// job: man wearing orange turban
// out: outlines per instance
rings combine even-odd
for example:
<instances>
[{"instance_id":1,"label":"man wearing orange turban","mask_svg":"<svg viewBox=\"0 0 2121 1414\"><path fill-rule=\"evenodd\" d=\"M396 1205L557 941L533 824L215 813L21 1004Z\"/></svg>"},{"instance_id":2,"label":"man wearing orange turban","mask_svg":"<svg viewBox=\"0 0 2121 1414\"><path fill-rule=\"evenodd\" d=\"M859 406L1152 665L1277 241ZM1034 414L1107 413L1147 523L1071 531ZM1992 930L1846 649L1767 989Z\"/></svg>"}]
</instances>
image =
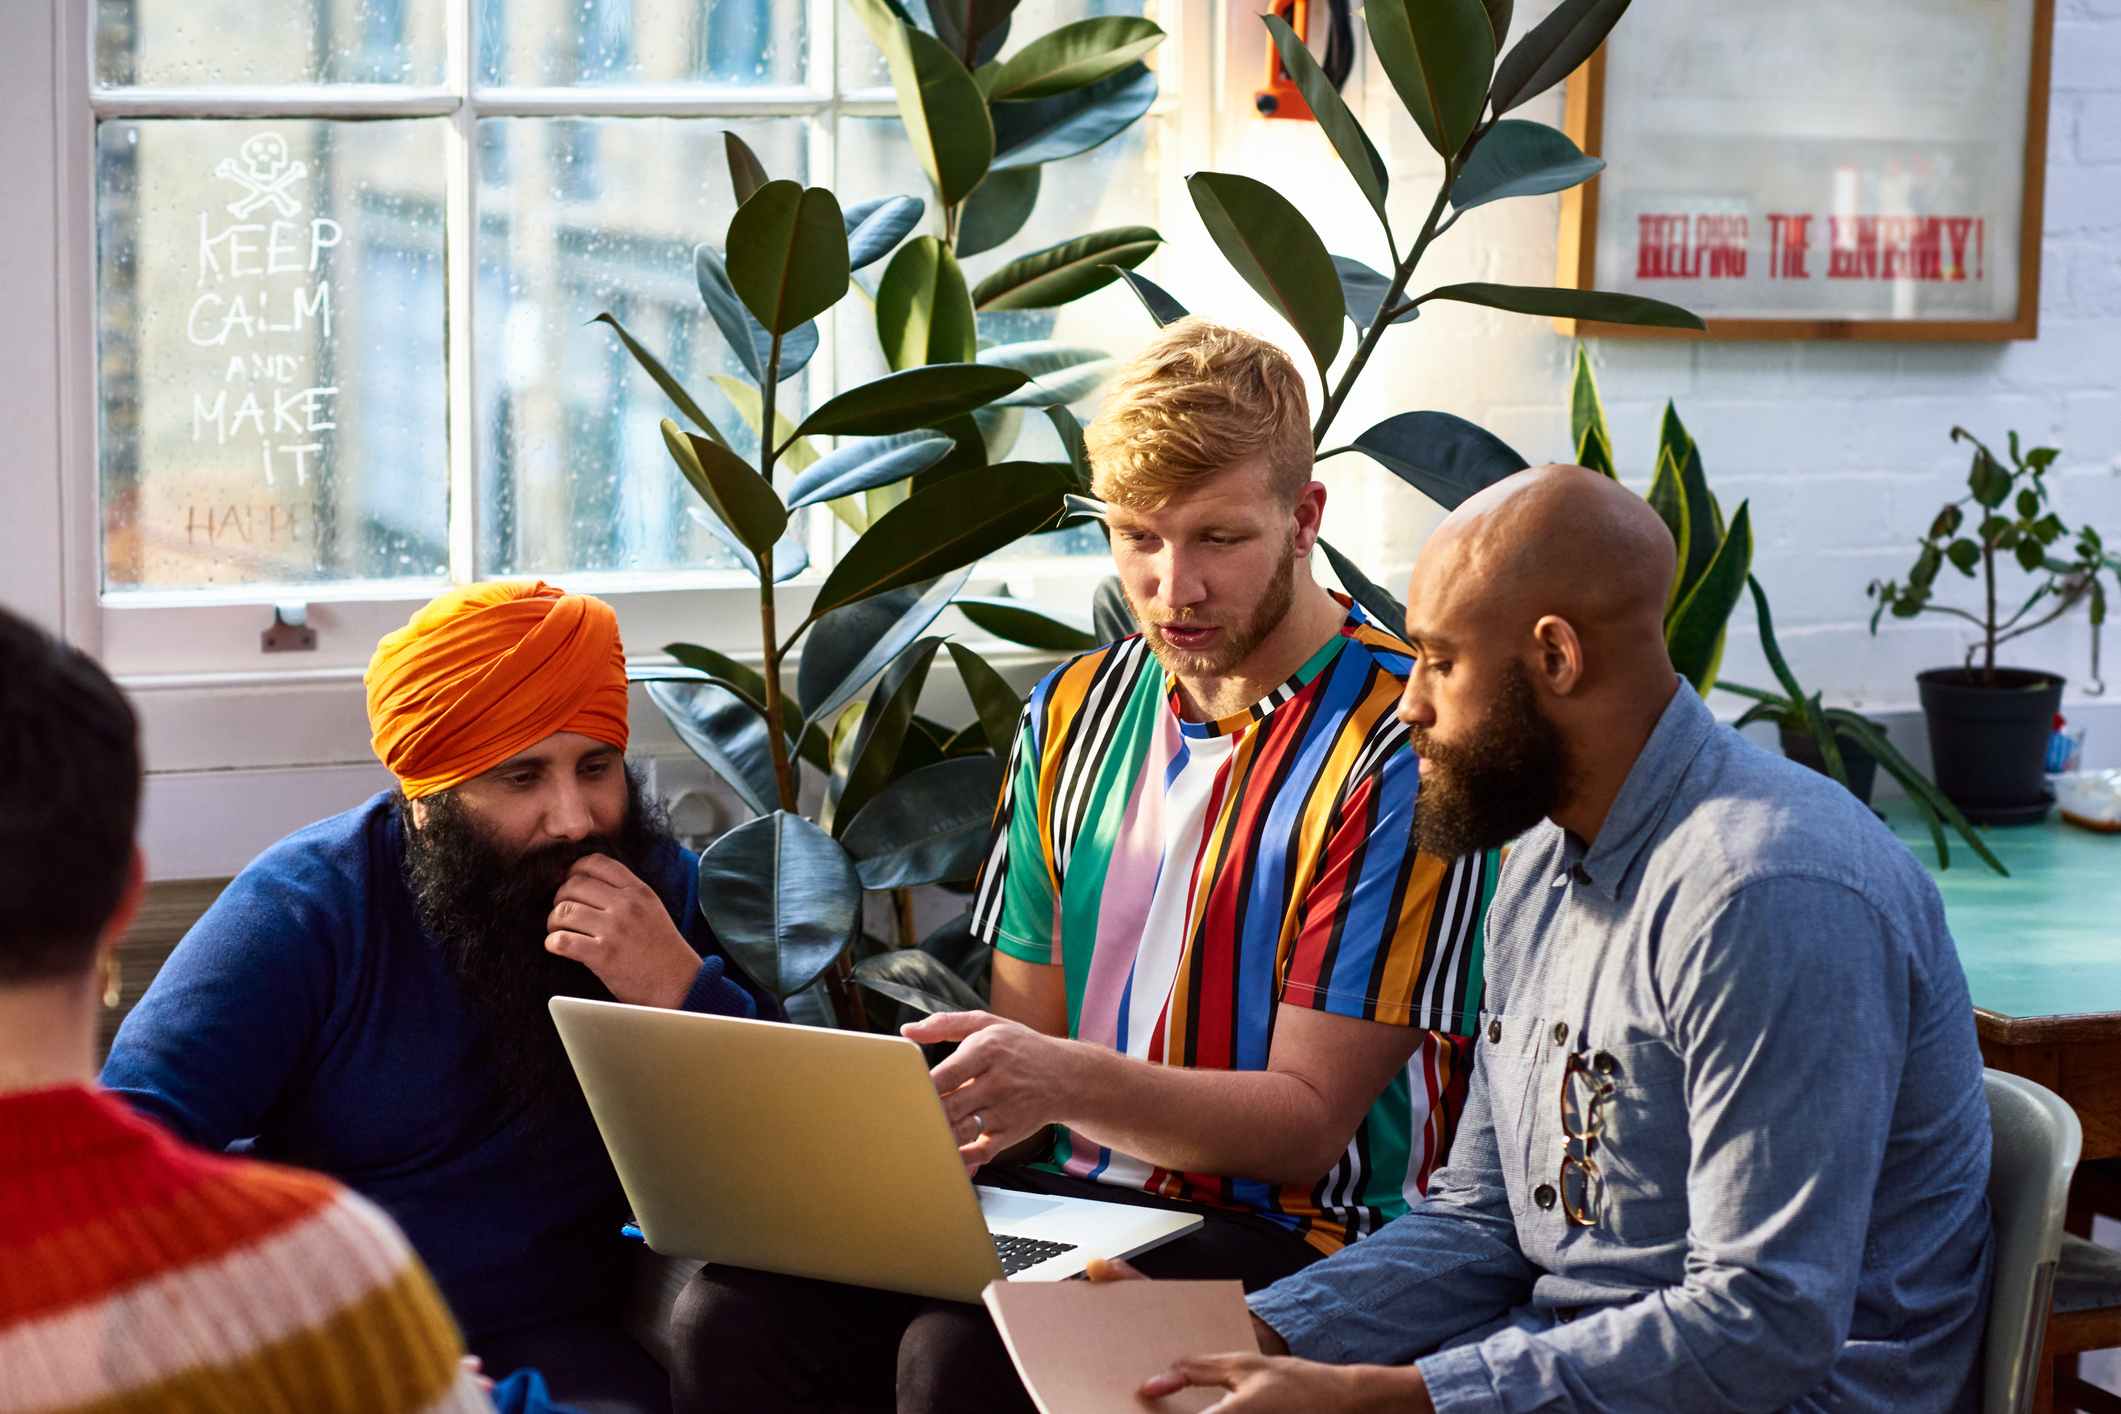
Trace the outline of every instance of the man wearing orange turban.
<instances>
[{"instance_id":1,"label":"man wearing orange turban","mask_svg":"<svg viewBox=\"0 0 2121 1414\"><path fill-rule=\"evenodd\" d=\"M205 1148L232 1147L329 1173L386 1208L413 1239L491 1374L535 1364L559 1401L615 1409L668 1409L665 1375L621 1329L624 1199L548 1016L547 1001L560 993L750 1017L774 1005L734 981L698 907L696 857L681 847L623 759L628 739L626 671L616 616L604 602L539 583L493 583L449 591L380 642L364 677L374 749L399 787L280 841L242 872L180 944L119 1033L102 1078L143 1111Z\"/></svg>"}]
</instances>

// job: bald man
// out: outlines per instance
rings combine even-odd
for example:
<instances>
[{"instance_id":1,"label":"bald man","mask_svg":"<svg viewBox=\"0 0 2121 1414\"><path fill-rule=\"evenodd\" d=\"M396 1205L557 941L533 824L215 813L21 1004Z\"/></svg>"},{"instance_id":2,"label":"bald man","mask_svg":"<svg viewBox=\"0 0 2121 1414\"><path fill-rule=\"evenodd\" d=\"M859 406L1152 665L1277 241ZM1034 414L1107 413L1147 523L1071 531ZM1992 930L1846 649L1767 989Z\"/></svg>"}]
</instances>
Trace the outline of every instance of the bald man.
<instances>
[{"instance_id":1,"label":"bald man","mask_svg":"<svg viewBox=\"0 0 2121 1414\"><path fill-rule=\"evenodd\" d=\"M442 595L381 642L365 676L374 746L399 787L284 839L243 870L181 942L119 1033L102 1081L188 1141L324 1171L380 1205L405 1229L491 1374L537 1365L560 1401L585 1409L668 1409L666 1377L619 1327L624 1199L545 1006L558 993L753 1017L762 1001L732 982L697 906L697 858L679 846L623 759L628 737L623 647L609 606L539 583L478 585Z\"/></svg>"},{"instance_id":2,"label":"bald man","mask_svg":"<svg viewBox=\"0 0 2121 1414\"><path fill-rule=\"evenodd\" d=\"M1461 505L1426 544L1412 577L1407 637L1419 653L1400 707L1422 761L1421 846L1449 856L1517 840L1501 874L1485 937L1486 1006L1469 1097L1450 1160L1419 1205L1376 1235L1250 1298L1262 1353L1203 1355L1150 1384L1151 1397L1192 1384L1232 1389L1231 1411L1322 1410L1973 1410L1989 1277L1988 1119L1969 997L1935 887L1902 845L1840 786L1720 728L1666 658L1661 623L1675 552L1659 517L1618 483L1578 467L1548 467L1511 477Z\"/></svg>"}]
</instances>

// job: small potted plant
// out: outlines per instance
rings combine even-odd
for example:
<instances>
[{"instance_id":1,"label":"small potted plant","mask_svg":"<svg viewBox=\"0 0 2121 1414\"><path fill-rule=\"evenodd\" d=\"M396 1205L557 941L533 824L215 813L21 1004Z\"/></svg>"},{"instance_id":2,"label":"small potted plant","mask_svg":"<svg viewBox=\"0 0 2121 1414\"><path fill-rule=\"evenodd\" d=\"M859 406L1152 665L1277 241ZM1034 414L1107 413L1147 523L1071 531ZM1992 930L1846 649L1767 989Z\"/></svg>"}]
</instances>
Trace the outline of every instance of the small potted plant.
<instances>
[{"instance_id":1,"label":"small potted plant","mask_svg":"<svg viewBox=\"0 0 2121 1414\"><path fill-rule=\"evenodd\" d=\"M1823 707L1819 693L1806 694L1795 678L1776 641L1766 594L1756 579L1748 575L1747 584L1753 598L1763 652L1783 691L1779 693L1719 680L1716 688L1748 699L1754 704L1734 723L1739 729L1758 721L1771 721L1778 727L1785 756L1834 778L1868 805L1876 772L1882 766L1901 786L1929 829L1941 869L1950 867L1950 854L1943 830L1949 824L1990 868L2007 877L2008 872L1961 812L1892 745L1882 725L1849 709Z\"/></svg>"},{"instance_id":2,"label":"small potted plant","mask_svg":"<svg viewBox=\"0 0 2121 1414\"><path fill-rule=\"evenodd\" d=\"M2043 670L1997 665L1998 648L2058 619L2087 600L2095 639L2107 608L2101 570L2113 571L2121 584L2121 561L2107 554L2098 532L2087 526L2072 532L2052 510L2045 474L2058 455L2057 448L2039 447L2021 453L2017 432L2010 433L2008 465L1963 428L1953 427L1951 437L1974 446L1966 495L1944 506L1931 523L1905 581L1874 581L1867 591L1876 601L1871 632L1886 612L1903 619L1933 612L1964 620L1979 629L1962 666L1929 669L1917 675L1937 785L1971 820L1988 825L2041 820L2052 802L2042 769L2049 735L2060 701L2063 678ZM1935 580L1946 565L1983 585L1981 612L1934 602ZM2034 581L2031 593L2011 612L1999 606L1998 559L2010 559ZM2071 540L2071 558L2060 558L2054 547Z\"/></svg>"}]
</instances>

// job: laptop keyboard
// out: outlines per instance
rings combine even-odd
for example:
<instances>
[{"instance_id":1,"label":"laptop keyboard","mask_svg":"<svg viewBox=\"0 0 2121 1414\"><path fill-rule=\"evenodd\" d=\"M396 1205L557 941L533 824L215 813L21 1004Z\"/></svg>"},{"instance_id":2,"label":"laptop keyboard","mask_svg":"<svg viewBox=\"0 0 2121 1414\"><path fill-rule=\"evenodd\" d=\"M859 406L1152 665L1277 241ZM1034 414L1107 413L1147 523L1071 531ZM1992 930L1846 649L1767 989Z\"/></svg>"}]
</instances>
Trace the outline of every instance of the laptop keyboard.
<instances>
[{"instance_id":1,"label":"laptop keyboard","mask_svg":"<svg viewBox=\"0 0 2121 1414\"><path fill-rule=\"evenodd\" d=\"M991 1233L1005 1276L1013 1275L1056 1256L1075 1249L1075 1244L1048 1241Z\"/></svg>"}]
</instances>

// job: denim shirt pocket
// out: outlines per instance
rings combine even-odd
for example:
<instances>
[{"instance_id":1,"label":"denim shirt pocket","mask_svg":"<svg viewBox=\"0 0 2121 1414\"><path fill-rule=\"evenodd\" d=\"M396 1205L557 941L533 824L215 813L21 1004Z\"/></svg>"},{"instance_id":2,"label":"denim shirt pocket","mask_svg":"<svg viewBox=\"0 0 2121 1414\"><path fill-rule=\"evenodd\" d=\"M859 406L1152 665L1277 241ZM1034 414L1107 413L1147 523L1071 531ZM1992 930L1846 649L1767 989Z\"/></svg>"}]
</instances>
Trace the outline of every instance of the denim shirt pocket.
<instances>
[{"instance_id":1,"label":"denim shirt pocket","mask_svg":"<svg viewBox=\"0 0 2121 1414\"><path fill-rule=\"evenodd\" d=\"M1478 1036L1478 1062L1483 1070L1498 1153L1512 1213L1522 1219L1531 1209L1530 1187L1541 1179L1527 1175L1537 1169L1542 1116L1553 1107L1553 1095L1540 1089L1548 1023L1528 1015L1482 1011Z\"/></svg>"},{"instance_id":2,"label":"denim shirt pocket","mask_svg":"<svg viewBox=\"0 0 2121 1414\"><path fill-rule=\"evenodd\" d=\"M1612 1087L1596 1152L1604 1186L1599 1221L1611 1237L1630 1246L1653 1245L1682 1238L1690 1220L1686 1185L1691 1149L1684 1089L1684 1065L1678 1054L1664 1042L1652 1041L1591 1051L1589 1058L1595 1068L1609 1067Z\"/></svg>"}]
</instances>

